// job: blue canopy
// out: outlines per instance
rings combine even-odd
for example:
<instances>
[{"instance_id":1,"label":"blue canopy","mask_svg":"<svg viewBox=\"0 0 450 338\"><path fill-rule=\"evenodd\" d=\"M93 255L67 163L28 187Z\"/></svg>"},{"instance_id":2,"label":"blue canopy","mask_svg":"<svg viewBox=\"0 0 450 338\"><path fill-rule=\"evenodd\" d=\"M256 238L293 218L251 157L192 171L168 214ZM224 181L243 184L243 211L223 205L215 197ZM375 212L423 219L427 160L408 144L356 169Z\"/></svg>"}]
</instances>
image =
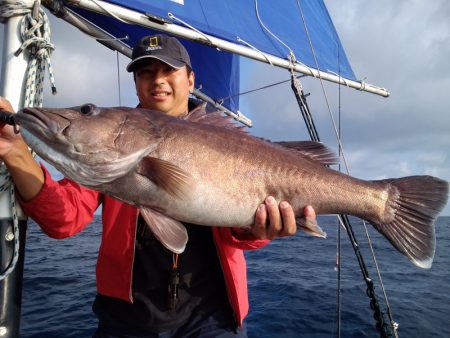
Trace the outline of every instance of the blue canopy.
<instances>
[{"instance_id":1,"label":"blue canopy","mask_svg":"<svg viewBox=\"0 0 450 338\"><path fill-rule=\"evenodd\" d=\"M347 79L356 80L327 10L322 0L285 0L281 1L263 0L229 0L225 1L209 0L157 0L153 1L133 0L109 1L109 3L143 13L149 13L170 21L169 14L170 13L202 32L220 39L238 44L238 37L260 51L287 60L291 49L298 61L312 68L339 75ZM219 99L239 92L239 56L194 42L180 39L189 52L196 75L196 87L201 86L201 90L213 99ZM117 38L130 37L126 42L131 48L142 36L155 33L147 28L123 23L112 17L99 14L78 8L72 7L74 11ZM228 102L223 104L233 110L238 109L238 97L234 97ZM318 66L313 56L305 26L307 28ZM269 33L263 26L267 27L273 34Z\"/></svg>"}]
</instances>

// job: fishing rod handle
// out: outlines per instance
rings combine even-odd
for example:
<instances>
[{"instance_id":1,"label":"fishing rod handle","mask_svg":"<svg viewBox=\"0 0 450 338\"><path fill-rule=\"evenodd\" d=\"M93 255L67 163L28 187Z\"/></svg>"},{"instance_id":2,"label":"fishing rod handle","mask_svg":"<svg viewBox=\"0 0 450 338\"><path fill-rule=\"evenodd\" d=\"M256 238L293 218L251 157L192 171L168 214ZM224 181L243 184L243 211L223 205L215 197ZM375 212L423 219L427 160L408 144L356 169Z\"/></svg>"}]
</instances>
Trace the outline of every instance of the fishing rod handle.
<instances>
[{"instance_id":1,"label":"fishing rod handle","mask_svg":"<svg viewBox=\"0 0 450 338\"><path fill-rule=\"evenodd\" d=\"M14 113L4 111L0 111L0 122L1 122L14 126L16 125L14 118Z\"/></svg>"}]
</instances>

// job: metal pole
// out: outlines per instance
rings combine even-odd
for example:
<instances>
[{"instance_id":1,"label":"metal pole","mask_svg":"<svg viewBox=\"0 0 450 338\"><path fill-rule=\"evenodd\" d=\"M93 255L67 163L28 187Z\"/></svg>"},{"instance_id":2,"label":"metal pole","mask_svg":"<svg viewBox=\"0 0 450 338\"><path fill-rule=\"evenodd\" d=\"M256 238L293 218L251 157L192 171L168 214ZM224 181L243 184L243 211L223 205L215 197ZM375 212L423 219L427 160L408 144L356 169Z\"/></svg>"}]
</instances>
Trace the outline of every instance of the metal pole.
<instances>
[{"instance_id":1,"label":"metal pole","mask_svg":"<svg viewBox=\"0 0 450 338\"><path fill-rule=\"evenodd\" d=\"M100 43L113 50L115 50L128 57L131 58L132 50L129 46L118 40L101 29L97 27L87 20L72 12L71 10L64 7L53 8L49 2L45 5L53 14L69 23L88 35L96 39ZM202 92L198 89L194 89L193 95L199 99L209 103L219 110L232 117L238 121L249 127L252 127L252 121L239 111L236 113L231 111Z\"/></svg>"},{"instance_id":2,"label":"metal pole","mask_svg":"<svg viewBox=\"0 0 450 338\"><path fill-rule=\"evenodd\" d=\"M27 52L25 51L17 57L14 54L21 44L20 42L19 27L21 16L16 16L8 19L5 24L2 51L3 62L1 66L0 89L0 95L8 99L16 111L23 106L24 98L25 75L27 67ZM13 271L4 279L0 283L0 337L4 338L14 338L19 336L20 326L22 287L26 230L27 225L25 216L17 203L16 203L19 219L19 258ZM11 197L8 188L5 192L0 193L0 273L6 270L11 263L14 252L14 236L11 203ZM28 0L27 3L32 6L33 1Z\"/></svg>"},{"instance_id":3,"label":"metal pole","mask_svg":"<svg viewBox=\"0 0 450 338\"><path fill-rule=\"evenodd\" d=\"M6 97L11 103L14 109L17 110L23 106L24 100L23 96L25 83L24 79L27 66L27 51L25 51L18 56L13 55L21 45L20 38L19 25L21 17L19 16L15 16L8 19L4 27L4 33L2 51L3 62L1 66L0 91L0 96Z\"/></svg>"},{"instance_id":4,"label":"metal pole","mask_svg":"<svg viewBox=\"0 0 450 338\"><path fill-rule=\"evenodd\" d=\"M292 65L288 60L270 55L239 44L220 39L213 36L197 32L191 29L174 24L156 20L149 20L148 16L142 13L113 4L99 0L94 1L88 0L71 0L69 4L101 14L113 15L117 18L133 24L139 25L168 33L184 38L216 47L220 49L251 58L255 60L271 64L286 69L290 69ZM361 82L345 79L339 76L317 70L298 63L294 65L294 70L301 73L309 76L320 77L324 80L345 85L351 88L379 95L385 97L389 96L389 92L384 88L378 87L368 83Z\"/></svg>"}]
</instances>

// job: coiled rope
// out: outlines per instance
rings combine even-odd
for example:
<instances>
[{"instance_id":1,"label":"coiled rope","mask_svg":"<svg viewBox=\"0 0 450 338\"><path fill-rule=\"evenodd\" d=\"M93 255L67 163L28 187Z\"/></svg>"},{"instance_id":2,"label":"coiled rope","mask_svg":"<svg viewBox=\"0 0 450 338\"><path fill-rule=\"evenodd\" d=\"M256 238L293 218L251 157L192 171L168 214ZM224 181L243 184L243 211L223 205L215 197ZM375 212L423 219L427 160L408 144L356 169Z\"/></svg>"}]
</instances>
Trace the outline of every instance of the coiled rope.
<instances>
[{"instance_id":1,"label":"coiled rope","mask_svg":"<svg viewBox=\"0 0 450 338\"><path fill-rule=\"evenodd\" d=\"M46 66L48 66L49 78L53 94L57 93L54 81L53 71L50 60L50 55L54 48L50 41L51 32L48 18L40 5L40 1L36 0L32 6L27 4L22 1L10 0L0 0L0 22L5 23L9 18L17 16L22 16L20 23L20 37L22 43L19 49L15 52L15 56L19 56L23 51L27 50L28 54L28 66L26 72L26 80L24 106L29 107L41 107L43 100L43 85ZM19 228L16 204L14 184L8 171L3 162L0 165L0 194L9 190L11 201L11 210L13 217L14 249L13 255L11 261L6 270L1 272L0 277L0 281L4 279L14 270L19 257Z\"/></svg>"}]
</instances>

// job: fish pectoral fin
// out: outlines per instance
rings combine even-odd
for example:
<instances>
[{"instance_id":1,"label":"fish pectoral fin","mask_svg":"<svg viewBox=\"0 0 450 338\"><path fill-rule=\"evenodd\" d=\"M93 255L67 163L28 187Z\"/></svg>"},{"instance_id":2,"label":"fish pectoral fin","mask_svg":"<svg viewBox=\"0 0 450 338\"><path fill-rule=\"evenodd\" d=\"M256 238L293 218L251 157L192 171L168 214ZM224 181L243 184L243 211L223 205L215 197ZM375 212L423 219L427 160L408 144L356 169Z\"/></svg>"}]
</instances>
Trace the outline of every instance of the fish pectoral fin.
<instances>
[{"instance_id":1,"label":"fish pectoral fin","mask_svg":"<svg viewBox=\"0 0 450 338\"><path fill-rule=\"evenodd\" d=\"M298 218L296 220L297 226L302 230L307 233L313 236L318 237L325 238L328 236L327 235L321 228L318 224L315 218L308 217L302 216L304 217Z\"/></svg>"},{"instance_id":2,"label":"fish pectoral fin","mask_svg":"<svg viewBox=\"0 0 450 338\"><path fill-rule=\"evenodd\" d=\"M181 254L185 249L188 239L187 231L184 225L180 222L154 210L143 207L140 210L142 216L154 235L161 243L165 247L169 250L177 254Z\"/></svg>"},{"instance_id":3,"label":"fish pectoral fin","mask_svg":"<svg viewBox=\"0 0 450 338\"><path fill-rule=\"evenodd\" d=\"M137 166L137 173L146 177L159 187L163 189L171 195L179 198L183 197L190 187L191 177L187 172L175 165L169 162L153 157L148 156L143 158Z\"/></svg>"}]
</instances>

